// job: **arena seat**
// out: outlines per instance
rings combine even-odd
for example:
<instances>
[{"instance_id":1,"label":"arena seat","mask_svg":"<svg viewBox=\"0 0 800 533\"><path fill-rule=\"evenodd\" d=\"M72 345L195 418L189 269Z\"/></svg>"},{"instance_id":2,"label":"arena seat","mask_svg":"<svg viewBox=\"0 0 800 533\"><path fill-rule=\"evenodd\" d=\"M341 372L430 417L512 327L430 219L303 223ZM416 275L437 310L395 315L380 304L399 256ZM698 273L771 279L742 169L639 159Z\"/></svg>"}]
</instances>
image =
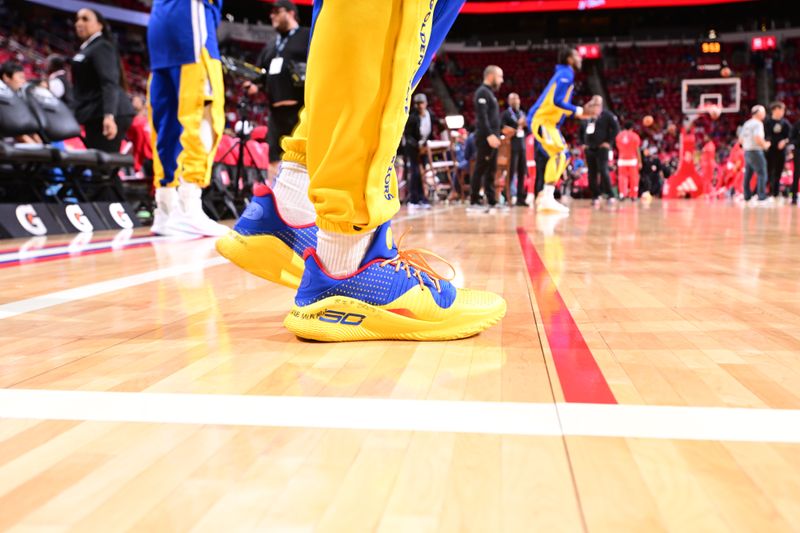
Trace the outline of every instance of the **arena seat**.
<instances>
[{"instance_id":1,"label":"arena seat","mask_svg":"<svg viewBox=\"0 0 800 533\"><path fill-rule=\"evenodd\" d=\"M49 146L37 144L13 144L0 141L0 162L16 164L29 163L54 163L57 159L57 150Z\"/></svg>"},{"instance_id":2,"label":"arena seat","mask_svg":"<svg viewBox=\"0 0 800 533\"><path fill-rule=\"evenodd\" d=\"M48 142L65 140L80 135L81 129L71 110L61 100L57 98L47 89L30 83L25 89L26 101L32 113L36 118L39 125L38 133Z\"/></svg>"},{"instance_id":3,"label":"arena seat","mask_svg":"<svg viewBox=\"0 0 800 533\"><path fill-rule=\"evenodd\" d=\"M0 81L0 137L15 137L21 135L36 133L39 129L39 124L35 116L25 101L11 90L6 84Z\"/></svg>"}]
</instances>

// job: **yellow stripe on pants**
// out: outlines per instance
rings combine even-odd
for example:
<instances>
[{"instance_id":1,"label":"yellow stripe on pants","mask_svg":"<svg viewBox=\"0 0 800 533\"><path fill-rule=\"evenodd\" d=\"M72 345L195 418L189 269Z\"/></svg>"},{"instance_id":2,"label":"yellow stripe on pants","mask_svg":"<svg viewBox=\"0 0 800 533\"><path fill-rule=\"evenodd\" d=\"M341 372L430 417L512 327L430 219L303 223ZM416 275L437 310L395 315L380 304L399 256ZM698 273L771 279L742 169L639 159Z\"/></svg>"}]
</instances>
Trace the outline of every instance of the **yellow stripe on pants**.
<instances>
[{"instance_id":1,"label":"yellow stripe on pants","mask_svg":"<svg viewBox=\"0 0 800 533\"><path fill-rule=\"evenodd\" d=\"M535 120L532 124L532 130L536 141L540 143L549 156L545 170L544 177L545 184L555 184L561 176L566 168L567 162L567 157L565 153L566 147L564 140L556 125L539 122Z\"/></svg>"},{"instance_id":2,"label":"yellow stripe on pants","mask_svg":"<svg viewBox=\"0 0 800 533\"><path fill-rule=\"evenodd\" d=\"M399 209L397 181L394 171L394 159L408 115L408 100L413 89L410 84L425 54L430 35L435 0L326 0L317 19L309 53L305 93L306 107L293 137L284 140L285 160L302 162L302 146L305 135L306 161L310 176L309 196L316 209L318 226L323 230L344 233L356 233L373 228L390 219Z\"/></svg>"},{"instance_id":3,"label":"yellow stripe on pants","mask_svg":"<svg viewBox=\"0 0 800 533\"><path fill-rule=\"evenodd\" d=\"M176 173L184 182L196 183L202 187L207 186L210 180L213 161L224 129L225 119L224 113L225 93L221 62L210 57L206 49L202 49L202 62L183 65L181 71L178 107L178 119L183 128L180 140L182 149L178 159L178 169ZM201 132L203 128L207 128L206 133Z\"/></svg>"}]
</instances>

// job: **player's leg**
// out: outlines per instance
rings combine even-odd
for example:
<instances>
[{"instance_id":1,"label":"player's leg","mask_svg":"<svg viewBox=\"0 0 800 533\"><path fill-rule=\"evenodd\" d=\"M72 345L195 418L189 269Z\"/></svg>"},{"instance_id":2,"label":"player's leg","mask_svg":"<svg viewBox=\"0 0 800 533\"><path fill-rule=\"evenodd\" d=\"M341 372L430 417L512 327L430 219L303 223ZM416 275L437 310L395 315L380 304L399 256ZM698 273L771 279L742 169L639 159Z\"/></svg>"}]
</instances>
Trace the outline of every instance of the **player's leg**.
<instances>
[{"instance_id":1,"label":"player's leg","mask_svg":"<svg viewBox=\"0 0 800 533\"><path fill-rule=\"evenodd\" d=\"M177 176L181 179L178 189L182 210L182 216L170 219L171 226L184 232L200 235L217 236L227 234L228 228L211 220L205 213L202 206L202 190L209 185L214 158L224 127L224 85L220 60L211 59L207 50L202 49L201 62L181 65L178 86L178 118L182 127L180 138L181 150L178 160Z\"/></svg>"},{"instance_id":2,"label":"player's leg","mask_svg":"<svg viewBox=\"0 0 800 533\"><path fill-rule=\"evenodd\" d=\"M556 200L554 196L556 183L566 168L568 160L568 153L565 142L559 130L555 125L534 123L533 128L537 140L548 154L548 158L544 174L544 187L536 202L536 206L539 211L565 213L569 211L567 207Z\"/></svg>"},{"instance_id":3,"label":"player's leg","mask_svg":"<svg viewBox=\"0 0 800 533\"><path fill-rule=\"evenodd\" d=\"M167 235L176 233L169 225L169 217L179 215L180 205L177 189L179 183L175 178L178 157L181 149L179 140L182 130L178 117L178 101L177 80L180 69L157 69L152 71L148 83L147 100L148 114L150 122L151 142L154 147L153 154L153 168L156 206L151 231L156 234Z\"/></svg>"},{"instance_id":4,"label":"player's leg","mask_svg":"<svg viewBox=\"0 0 800 533\"><path fill-rule=\"evenodd\" d=\"M755 152L745 152L745 167L743 185L744 200L749 201L753 194L751 186L751 182L754 171L754 164L753 160L755 157Z\"/></svg>"},{"instance_id":5,"label":"player's leg","mask_svg":"<svg viewBox=\"0 0 800 533\"><path fill-rule=\"evenodd\" d=\"M394 243L389 220L399 207L393 159L407 118L410 97L415 83L424 72L426 49L444 37L430 31L440 20L453 20L461 3L397 0L390 2L325 2L317 19L309 56L307 81L308 123L307 160L311 177L310 196L315 205L319 229L317 250L307 252L305 272L292 309L284 324L300 337L329 341L369 339L392 339L441 340L462 337L477 333L499 320L505 312L505 302L499 297L487 292L458 290L429 266L424 250L400 250ZM357 40L344 38L342 28L357 26L361 30Z\"/></svg>"},{"instance_id":6,"label":"player's leg","mask_svg":"<svg viewBox=\"0 0 800 533\"><path fill-rule=\"evenodd\" d=\"M629 196L630 167L623 166L619 166L617 171L618 185L619 193L621 200Z\"/></svg>"},{"instance_id":7,"label":"player's leg","mask_svg":"<svg viewBox=\"0 0 800 533\"><path fill-rule=\"evenodd\" d=\"M638 167L631 167L630 170L629 183L630 189L631 199L636 200L639 198L640 176L640 171Z\"/></svg>"}]
</instances>

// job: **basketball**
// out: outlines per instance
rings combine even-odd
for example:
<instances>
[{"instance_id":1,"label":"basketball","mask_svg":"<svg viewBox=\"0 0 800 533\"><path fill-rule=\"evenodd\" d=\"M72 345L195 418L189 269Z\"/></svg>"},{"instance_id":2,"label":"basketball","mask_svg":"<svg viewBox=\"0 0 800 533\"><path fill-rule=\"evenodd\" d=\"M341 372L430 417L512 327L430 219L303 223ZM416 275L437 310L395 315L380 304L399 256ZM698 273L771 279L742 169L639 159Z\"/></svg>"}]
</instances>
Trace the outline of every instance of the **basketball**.
<instances>
[{"instance_id":1,"label":"basketball","mask_svg":"<svg viewBox=\"0 0 800 533\"><path fill-rule=\"evenodd\" d=\"M718 120L721 115L721 109L717 104L713 104L706 107L705 110L706 112L712 120Z\"/></svg>"},{"instance_id":2,"label":"basketball","mask_svg":"<svg viewBox=\"0 0 800 533\"><path fill-rule=\"evenodd\" d=\"M654 122L654 119L652 115L645 115L642 120L642 124L645 128L649 128L653 126Z\"/></svg>"},{"instance_id":3,"label":"basketball","mask_svg":"<svg viewBox=\"0 0 800 533\"><path fill-rule=\"evenodd\" d=\"M732 72L730 68L726 66L727 67L723 67L720 71L720 76L724 78L729 78L732 74Z\"/></svg>"}]
</instances>

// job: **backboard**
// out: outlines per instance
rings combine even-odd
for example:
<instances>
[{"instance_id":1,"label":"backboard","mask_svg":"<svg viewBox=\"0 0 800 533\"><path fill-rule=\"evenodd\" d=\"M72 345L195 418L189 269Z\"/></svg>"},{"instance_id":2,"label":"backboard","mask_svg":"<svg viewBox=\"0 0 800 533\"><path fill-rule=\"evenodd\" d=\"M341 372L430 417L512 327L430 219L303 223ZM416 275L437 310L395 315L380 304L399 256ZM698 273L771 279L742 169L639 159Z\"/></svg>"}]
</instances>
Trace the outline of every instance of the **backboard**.
<instances>
[{"instance_id":1,"label":"backboard","mask_svg":"<svg viewBox=\"0 0 800 533\"><path fill-rule=\"evenodd\" d=\"M704 112L707 106L714 105L719 107L722 113L739 113L741 104L741 79L736 77L728 78L710 78L688 79L682 80L681 91L682 113L688 115L696 115Z\"/></svg>"}]
</instances>

